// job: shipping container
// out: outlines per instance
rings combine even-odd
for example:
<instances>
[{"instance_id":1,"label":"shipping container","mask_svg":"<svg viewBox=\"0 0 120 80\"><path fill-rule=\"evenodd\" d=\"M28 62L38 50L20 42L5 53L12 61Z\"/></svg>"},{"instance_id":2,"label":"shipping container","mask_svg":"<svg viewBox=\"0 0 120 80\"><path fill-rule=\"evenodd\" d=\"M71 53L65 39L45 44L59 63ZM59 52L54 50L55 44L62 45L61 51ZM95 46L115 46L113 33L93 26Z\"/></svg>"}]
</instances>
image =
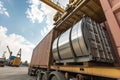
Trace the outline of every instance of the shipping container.
<instances>
[{"instance_id":1,"label":"shipping container","mask_svg":"<svg viewBox=\"0 0 120 80\"><path fill-rule=\"evenodd\" d=\"M100 0L102 6L107 20L108 27L107 28L109 31L109 35L111 36L111 40L112 40L114 44L114 48L116 52L117 59L118 61L117 62L119 66L120 64L120 0Z\"/></svg>"},{"instance_id":2,"label":"shipping container","mask_svg":"<svg viewBox=\"0 0 120 80\"><path fill-rule=\"evenodd\" d=\"M48 67L50 63L52 63L53 60L51 59L53 59L51 53L52 55L51 48L52 44L54 39L62 32L60 31L58 31L54 29L48 33L44 38L41 42L40 40L40 42L35 48L33 51L32 57L31 60L30 66L34 67L37 66L38 67L39 66L45 68L47 68Z\"/></svg>"}]
</instances>

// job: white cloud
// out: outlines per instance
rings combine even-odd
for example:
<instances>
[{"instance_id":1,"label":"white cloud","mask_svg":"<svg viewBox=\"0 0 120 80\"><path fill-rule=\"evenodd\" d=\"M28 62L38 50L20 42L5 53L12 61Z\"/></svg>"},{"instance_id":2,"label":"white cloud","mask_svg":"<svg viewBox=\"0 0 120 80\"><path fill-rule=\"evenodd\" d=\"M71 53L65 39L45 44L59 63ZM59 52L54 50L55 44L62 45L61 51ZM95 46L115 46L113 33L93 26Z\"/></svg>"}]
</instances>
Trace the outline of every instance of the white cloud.
<instances>
[{"instance_id":1,"label":"white cloud","mask_svg":"<svg viewBox=\"0 0 120 80\"><path fill-rule=\"evenodd\" d=\"M54 24L53 17L55 15L56 11L54 9L43 3L41 5L41 10L44 11L44 15L45 14L47 19L46 20L47 26L46 27L46 31L44 28L43 31L45 35L54 27L53 22Z\"/></svg>"},{"instance_id":2,"label":"white cloud","mask_svg":"<svg viewBox=\"0 0 120 80\"><path fill-rule=\"evenodd\" d=\"M7 9L3 6L3 2L0 1L0 14L3 14L9 17L9 12L8 14Z\"/></svg>"},{"instance_id":3,"label":"white cloud","mask_svg":"<svg viewBox=\"0 0 120 80\"><path fill-rule=\"evenodd\" d=\"M40 9L40 1L38 0L28 0L29 5L30 4L28 9L27 7L26 15L27 13L27 18L29 18L34 24L36 20L37 21L40 23L43 21L44 15L42 11Z\"/></svg>"},{"instance_id":4,"label":"white cloud","mask_svg":"<svg viewBox=\"0 0 120 80\"><path fill-rule=\"evenodd\" d=\"M29 7L26 12L27 16L27 18L29 18L34 24L36 21L40 23L44 20L44 19L46 15L46 19L47 17L45 24L46 22L47 26L43 26L42 30L41 31L41 35L44 36L53 28L53 23L54 23L53 19L53 15L54 15L56 11L50 7L45 4L44 5L41 1L37 0L28 0L29 6Z\"/></svg>"},{"instance_id":5,"label":"white cloud","mask_svg":"<svg viewBox=\"0 0 120 80\"><path fill-rule=\"evenodd\" d=\"M40 32L43 37L44 33L42 29L41 32Z\"/></svg>"},{"instance_id":6,"label":"white cloud","mask_svg":"<svg viewBox=\"0 0 120 80\"><path fill-rule=\"evenodd\" d=\"M34 45L24 38L23 36L13 33L9 35L5 34L7 33L7 28L2 26L0 26L0 57L1 57L3 52L6 51L7 51L6 56L8 59L9 54L6 46L8 45L13 53L13 55L17 56L16 55L17 53L20 48L22 48L22 61L28 60L30 62L31 57L33 48L34 48Z\"/></svg>"},{"instance_id":7,"label":"white cloud","mask_svg":"<svg viewBox=\"0 0 120 80\"><path fill-rule=\"evenodd\" d=\"M56 4L62 8L66 9L65 8L66 6L69 2L69 0L63 0L65 1L61 0L50 0L52 1Z\"/></svg>"},{"instance_id":8,"label":"white cloud","mask_svg":"<svg viewBox=\"0 0 120 80\"><path fill-rule=\"evenodd\" d=\"M57 10L55 10L49 6L43 3L39 0L28 0L29 6L29 7L26 12L27 16L27 18L29 18L34 24L37 20L40 24L44 19L45 17L43 16L46 16L46 22L44 22L48 25L46 26L42 26L44 27L41 31L41 35L44 36L54 27L53 22L54 24L53 17L55 15L56 11ZM61 4L64 6L68 3L69 0L64 0L66 1L60 0L59 1L60 3ZM58 1L58 0L55 0L57 1Z\"/></svg>"}]
</instances>

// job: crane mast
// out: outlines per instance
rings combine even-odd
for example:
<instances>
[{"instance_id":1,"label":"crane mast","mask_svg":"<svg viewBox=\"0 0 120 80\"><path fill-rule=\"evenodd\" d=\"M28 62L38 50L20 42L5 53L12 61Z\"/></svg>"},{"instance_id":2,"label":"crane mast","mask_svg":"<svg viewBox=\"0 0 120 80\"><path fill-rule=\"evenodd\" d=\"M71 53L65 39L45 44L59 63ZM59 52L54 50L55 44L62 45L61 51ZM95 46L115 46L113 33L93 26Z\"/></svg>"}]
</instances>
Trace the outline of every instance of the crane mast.
<instances>
[{"instance_id":1,"label":"crane mast","mask_svg":"<svg viewBox=\"0 0 120 80\"><path fill-rule=\"evenodd\" d=\"M17 54L17 57L18 55L21 59L21 48L20 48Z\"/></svg>"},{"instance_id":2,"label":"crane mast","mask_svg":"<svg viewBox=\"0 0 120 80\"><path fill-rule=\"evenodd\" d=\"M7 46L8 51L11 57L12 54L12 50L11 52L9 46Z\"/></svg>"},{"instance_id":3,"label":"crane mast","mask_svg":"<svg viewBox=\"0 0 120 80\"><path fill-rule=\"evenodd\" d=\"M5 58L6 51L4 51L2 57Z\"/></svg>"}]
</instances>

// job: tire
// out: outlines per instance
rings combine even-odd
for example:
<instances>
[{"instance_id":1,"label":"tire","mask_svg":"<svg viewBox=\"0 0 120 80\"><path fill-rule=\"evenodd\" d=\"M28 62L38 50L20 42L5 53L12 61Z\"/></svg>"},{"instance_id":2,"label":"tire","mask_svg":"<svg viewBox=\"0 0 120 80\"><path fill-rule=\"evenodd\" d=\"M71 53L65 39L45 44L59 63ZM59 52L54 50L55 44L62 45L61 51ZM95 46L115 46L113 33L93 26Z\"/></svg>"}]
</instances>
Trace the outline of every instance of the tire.
<instances>
[{"instance_id":1,"label":"tire","mask_svg":"<svg viewBox=\"0 0 120 80\"><path fill-rule=\"evenodd\" d=\"M30 68L28 68L28 74L30 77Z\"/></svg>"},{"instance_id":2,"label":"tire","mask_svg":"<svg viewBox=\"0 0 120 80\"><path fill-rule=\"evenodd\" d=\"M54 76L50 79L53 80L59 80L55 77L57 76Z\"/></svg>"},{"instance_id":3,"label":"tire","mask_svg":"<svg viewBox=\"0 0 120 80\"><path fill-rule=\"evenodd\" d=\"M45 74L42 75L42 80L47 80L47 75Z\"/></svg>"},{"instance_id":4,"label":"tire","mask_svg":"<svg viewBox=\"0 0 120 80\"><path fill-rule=\"evenodd\" d=\"M32 72L30 67L28 70L28 75L31 76L32 76Z\"/></svg>"},{"instance_id":5,"label":"tire","mask_svg":"<svg viewBox=\"0 0 120 80\"><path fill-rule=\"evenodd\" d=\"M65 76L60 72L54 71L50 73L48 80L66 80Z\"/></svg>"},{"instance_id":6,"label":"tire","mask_svg":"<svg viewBox=\"0 0 120 80\"><path fill-rule=\"evenodd\" d=\"M4 65L0 66L3 67L4 67Z\"/></svg>"},{"instance_id":7,"label":"tire","mask_svg":"<svg viewBox=\"0 0 120 80\"><path fill-rule=\"evenodd\" d=\"M41 80L42 78L41 72L39 70L37 73L36 80Z\"/></svg>"}]
</instances>

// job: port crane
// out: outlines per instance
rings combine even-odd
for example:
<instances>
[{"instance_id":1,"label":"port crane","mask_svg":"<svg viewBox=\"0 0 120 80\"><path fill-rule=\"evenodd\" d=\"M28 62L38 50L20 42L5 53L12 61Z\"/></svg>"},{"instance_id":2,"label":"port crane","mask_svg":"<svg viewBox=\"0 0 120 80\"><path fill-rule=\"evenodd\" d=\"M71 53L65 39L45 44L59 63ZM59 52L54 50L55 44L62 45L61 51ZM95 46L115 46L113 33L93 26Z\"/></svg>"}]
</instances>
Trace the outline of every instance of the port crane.
<instances>
[{"instance_id":1,"label":"port crane","mask_svg":"<svg viewBox=\"0 0 120 80\"><path fill-rule=\"evenodd\" d=\"M21 63L21 47L19 50L16 56L14 56L13 57L12 52L9 47L8 45L7 48L10 55L9 56L8 65L11 66L15 66L19 67Z\"/></svg>"}]
</instances>

